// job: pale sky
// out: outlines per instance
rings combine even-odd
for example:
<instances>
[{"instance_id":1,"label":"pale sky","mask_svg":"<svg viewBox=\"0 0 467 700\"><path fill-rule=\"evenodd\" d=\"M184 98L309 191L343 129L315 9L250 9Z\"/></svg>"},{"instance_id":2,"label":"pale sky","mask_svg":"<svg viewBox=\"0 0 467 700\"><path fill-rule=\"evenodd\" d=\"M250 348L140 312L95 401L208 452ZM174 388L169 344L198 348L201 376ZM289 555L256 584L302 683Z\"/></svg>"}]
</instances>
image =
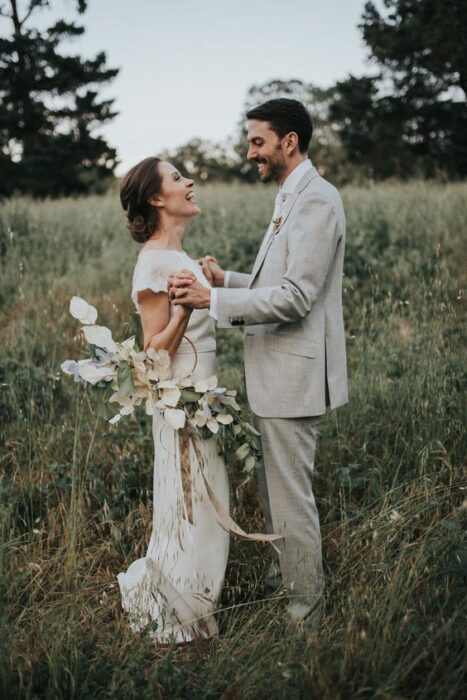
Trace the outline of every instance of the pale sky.
<instances>
[{"instance_id":1,"label":"pale sky","mask_svg":"<svg viewBox=\"0 0 467 700\"><path fill-rule=\"evenodd\" d=\"M325 88L352 73L358 76L368 70L367 55L358 27L365 0L89 0L88 10L81 17L74 12L75 2L71 0L52 0L53 11L40 10L30 20L30 25L49 24L55 16L73 18L87 29L83 36L66 45L66 51L89 57L105 50L109 67L120 67L119 76L102 91L105 97L114 97L119 116L102 130L109 143L117 148L121 162L117 172L121 174L142 158L181 144L194 137L221 141L236 131L248 87L274 79L300 79Z\"/></svg>"}]
</instances>

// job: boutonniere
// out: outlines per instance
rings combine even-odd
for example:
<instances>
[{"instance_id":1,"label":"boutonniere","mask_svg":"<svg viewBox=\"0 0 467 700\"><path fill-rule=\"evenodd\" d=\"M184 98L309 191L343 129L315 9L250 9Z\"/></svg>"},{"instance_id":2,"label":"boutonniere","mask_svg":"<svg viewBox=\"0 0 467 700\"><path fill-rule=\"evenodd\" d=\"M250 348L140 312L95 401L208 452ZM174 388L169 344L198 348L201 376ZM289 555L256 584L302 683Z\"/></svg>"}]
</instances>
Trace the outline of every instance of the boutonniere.
<instances>
[{"instance_id":1,"label":"boutonniere","mask_svg":"<svg viewBox=\"0 0 467 700\"><path fill-rule=\"evenodd\" d=\"M276 234L279 230L283 222L283 218L284 218L282 214L280 214L280 215L273 219L272 218L273 230L273 234Z\"/></svg>"}]
</instances>

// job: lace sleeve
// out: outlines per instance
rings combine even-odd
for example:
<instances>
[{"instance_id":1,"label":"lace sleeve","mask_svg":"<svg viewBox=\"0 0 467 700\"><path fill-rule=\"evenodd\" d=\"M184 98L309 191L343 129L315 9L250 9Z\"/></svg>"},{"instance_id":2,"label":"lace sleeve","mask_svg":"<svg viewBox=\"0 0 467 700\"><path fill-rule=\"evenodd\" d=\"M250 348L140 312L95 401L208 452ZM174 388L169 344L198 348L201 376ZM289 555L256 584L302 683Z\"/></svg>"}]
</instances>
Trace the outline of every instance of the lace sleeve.
<instances>
[{"instance_id":1,"label":"lace sleeve","mask_svg":"<svg viewBox=\"0 0 467 700\"><path fill-rule=\"evenodd\" d=\"M167 293L168 276L170 272L166 267L158 264L150 264L142 261L137 263L133 277L131 298L137 309L138 307L138 292L149 289L155 292L163 292Z\"/></svg>"}]
</instances>

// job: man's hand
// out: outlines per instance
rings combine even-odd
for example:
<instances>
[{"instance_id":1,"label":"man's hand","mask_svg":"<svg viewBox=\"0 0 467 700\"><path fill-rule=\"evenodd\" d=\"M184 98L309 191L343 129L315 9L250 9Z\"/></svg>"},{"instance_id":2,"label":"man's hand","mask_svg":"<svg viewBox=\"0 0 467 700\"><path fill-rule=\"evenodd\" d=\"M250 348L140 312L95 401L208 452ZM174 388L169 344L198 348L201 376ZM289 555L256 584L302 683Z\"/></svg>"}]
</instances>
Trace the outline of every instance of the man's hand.
<instances>
[{"instance_id":1,"label":"man's hand","mask_svg":"<svg viewBox=\"0 0 467 700\"><path fill-rule=\"evenodd\" d=\"M198 264L202 267L202 271L212 286L217 287L221 287L224 285L225 271L219 266L216 258L212 256L208 255L197 260Z\"/></svg>"},{"instance_id":2,"label":"man's hand","mask_svg":"<svg viewBox=\"0 0 467 700\"><path fill-rule=\"evenodd\" d=\"M209 309L211 294L210 289L203 286L191 271L185 269L169 275L168 286L169 298L176 306L181 305L196 309Z\"/></svg>"}]
</instances>

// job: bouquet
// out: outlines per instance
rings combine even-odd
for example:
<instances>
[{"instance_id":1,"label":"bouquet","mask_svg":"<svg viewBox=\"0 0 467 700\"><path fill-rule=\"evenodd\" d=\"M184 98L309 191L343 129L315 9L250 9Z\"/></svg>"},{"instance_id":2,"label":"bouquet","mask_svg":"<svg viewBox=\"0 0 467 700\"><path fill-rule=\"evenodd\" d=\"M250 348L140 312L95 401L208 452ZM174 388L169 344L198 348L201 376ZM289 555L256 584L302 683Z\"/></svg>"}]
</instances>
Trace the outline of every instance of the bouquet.
<instances>
[{"instance_id":1,"label":"bouquet","mask_svg":"<svg viewBox=\"0 0 467 700\"><path fill-rule=\"evenodd\" d=\"M236 456L248 475L255 468L261 455L260 450L259 433L241 416L241 408L236 399L236 392L219 386L216 376L194 382L189 376L172 377L170 356L167 351L150 348L146 351L138 350L134 336L120 342L114 341L111 330L104 326L96 325L97 310L80 297L75 296L71 298L69 310L72 316L82 323L82 332L87 343L86 350L87 356L79 360L65 360L60 367L65 374L74 376L74 381L98 390L98 404L101 414L112 424L133 413L136 407L143 406L147 415L152 415L159 410L168 424L177 431L196 432L203 440L219 433L219 446L225 452L231 452L231 447L234 442Z\"/></svg>"}]
</instances>

